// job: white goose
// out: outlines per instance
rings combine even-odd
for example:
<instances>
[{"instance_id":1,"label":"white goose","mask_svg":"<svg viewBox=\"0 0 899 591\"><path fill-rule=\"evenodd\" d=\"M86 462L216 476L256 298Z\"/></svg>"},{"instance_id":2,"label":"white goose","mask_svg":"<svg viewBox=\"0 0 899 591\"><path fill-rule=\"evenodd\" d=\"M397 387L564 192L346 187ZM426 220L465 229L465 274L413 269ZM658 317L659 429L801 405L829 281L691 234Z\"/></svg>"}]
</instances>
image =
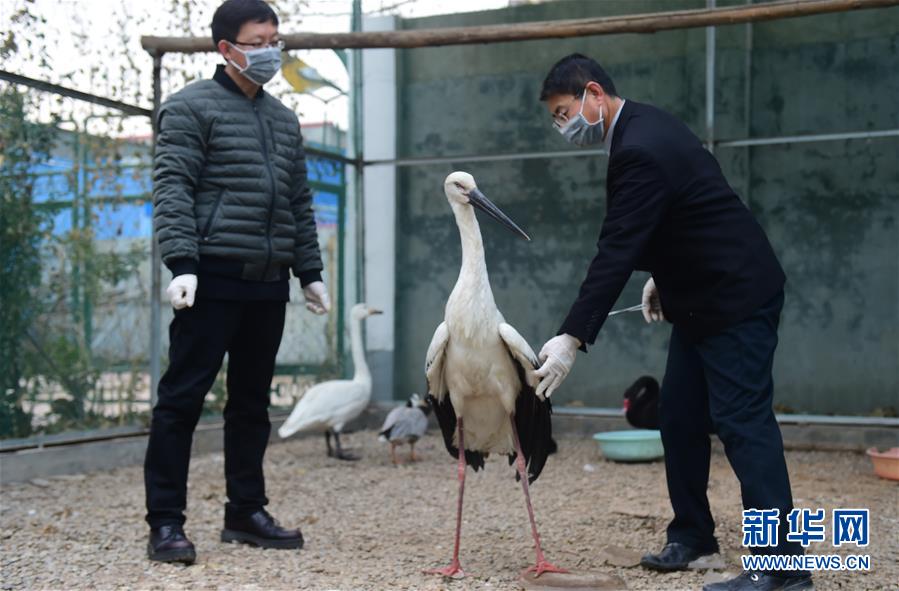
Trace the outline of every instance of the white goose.
<instances>
[{"instance_id":1,"label":"white goose","mask_svg":"<svg viewBox=\"0 0 899 591\"><path fill-rule=\"evenodd\" d=\"M287 420L277 431L282 439L301 431L324 431L328 456L344 460L355 460L359 458L343 451L341 447L340 434L345 424L359 416L369 404L372 390L372 379L366 362L362 339L361 324L364 319L372 315L382 314L380 310L369 308L366 304L358 303L351 310L351 346L354 365L354 376L352 380L335 380L316 384L309 389L297 403ZM333 433L336 443L336 453L332 448L330 440Z\"/></svg>"},{"instance_id":2,"label":"white goose","mask_svg":"<svg viewBox=\"0 0 899 591\"><path fill-rule=\"evenodd\" d=\"M485 456L490 453L510 454L509 462L517 462L517 476L522 484L536 549L537 563L528 570L540 574L547 571L565 572L546 561L541 548L527 486L538 477L549 455L556 448L551 436L550 403L535 395L537 357L523 337L505 321L495 303L488 277L482 239L474 208L480 209L525 239L531 239L479 191L472 176L464 172L454 172L445 179L444 188L460 232L462 247L462 265L458 279L446 305L444 322L439 325L427 350L426 373L430 393L434 399L434 408L449 453L458 459L459 491L454 552L450 566L425 572L452 577L464 576L459 561L461 518L466 464L477 470L483 467Z\"/></svg>"}]
</instances>

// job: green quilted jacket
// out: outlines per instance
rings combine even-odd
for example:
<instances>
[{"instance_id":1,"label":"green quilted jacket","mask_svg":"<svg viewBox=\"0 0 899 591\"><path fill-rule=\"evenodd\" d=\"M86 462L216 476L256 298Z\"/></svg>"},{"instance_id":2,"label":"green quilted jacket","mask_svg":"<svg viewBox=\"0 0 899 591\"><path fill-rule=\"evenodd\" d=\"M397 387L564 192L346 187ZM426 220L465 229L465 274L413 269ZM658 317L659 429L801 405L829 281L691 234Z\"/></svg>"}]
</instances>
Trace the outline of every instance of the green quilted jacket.
<instances>
[{"instance_id":1,"label":"green quilted jacket","mask_svg":"<svg viewBox=\"0 0 899 591\"><path fill-rule=\"evenodd\" d=\"M158 131L153 170L154 223L163 262L176 274L195 273L201 256L235 261L233 274L244 280L273 281L279 279L283 267L290 266L295 276L321 271L322 267L300 127L296 115L271 95L261 91L252 99L228 89L212 79L190 84L166 100L158 113Z\"/></svg>"}]
</instances>

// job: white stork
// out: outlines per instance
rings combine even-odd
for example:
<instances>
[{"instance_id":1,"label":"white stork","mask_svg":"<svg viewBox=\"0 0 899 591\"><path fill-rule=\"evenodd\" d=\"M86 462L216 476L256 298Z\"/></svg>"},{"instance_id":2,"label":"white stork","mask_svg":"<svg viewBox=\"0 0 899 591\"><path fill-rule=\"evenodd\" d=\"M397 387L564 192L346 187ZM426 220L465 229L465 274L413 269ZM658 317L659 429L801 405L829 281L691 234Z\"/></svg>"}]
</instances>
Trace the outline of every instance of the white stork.
<instances>
[{"instance_id":1,"label":"white stork","mask_svg":"<svg viewBox=\"0 0 899 591\"><path fill-rule=\"evenodd\" d=\"M449 453L458 459L459 492L453 562L446 568L424 571L449 577L464 577L459 561L461 520L466 464L477 470L484 466L484 458L490 453L508 454L510 463L517 462L517 477L522 484L536 550L536 565L528 569L538 575L547 571L566 572L545 561L530 500L528 485L538 477L555 444L551 437L550 400L541 400L535 395L537 357L524 338L505 321L495 303L488 277L482 239L474 208L480 209L525 239L531 239L479 191L471 174L456 171L446 178L444 188L459 229L462 246L462 265L458 279L446 305L444 322L439 325L426 352L426 373L430 394L434 399L434 408Z\"/></svg>"},{"instance_id":2,"label":"white stork","mask_svg":"<svg viewBox=\"0 0 899 591\"><path fill-rule=\"evenodd\" d=\"M281 438L286 438L299 431L324 431L328 456L343 460L357 460L357 457L342 450L340 440L340 434L345 424L360 415L370 402L372 387L372 379L366 362L361 329L361 324L364 319L372 315L383 314L380 310L369 308L366 304L358 303L351 310L351 346L354 365L354 376L352 380L336 380L319 383L311 387L297 403L287 420L279 429L278 433ZM336 441L336 453L332 448L330 440L332 433Z\"/></svg>"}]
</instances>

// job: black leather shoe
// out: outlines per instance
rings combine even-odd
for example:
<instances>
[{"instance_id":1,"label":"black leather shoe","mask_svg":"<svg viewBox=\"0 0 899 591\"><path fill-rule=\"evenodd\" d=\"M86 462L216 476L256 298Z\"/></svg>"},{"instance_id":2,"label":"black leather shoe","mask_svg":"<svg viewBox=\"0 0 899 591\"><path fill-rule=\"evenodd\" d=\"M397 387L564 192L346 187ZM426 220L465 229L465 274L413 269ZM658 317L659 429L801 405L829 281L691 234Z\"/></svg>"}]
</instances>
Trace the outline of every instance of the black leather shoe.
<instances>
[{"instance_id":1,"label":"black leather shoe","mask_svg":"<svg viewBox=\"0 0 899 591\"><path fill-rule=\"evenodd\" d=\"M175 562L187 564L194 564L196 557L195 548L193 544L185 535L181 525L165 525L151 530L148 545L148 556L150 560L170 563Z\"/></svg>"},{"instance_id":2,"label":"black leather shoe","mask_svg":"<svg viewBox=\"0 0 899 591\"><path fill-rule=\"evenodd\" d=\"M712 554L715 552L704 551L700 551L689 546L675 542L668 542L659 554L647 554L643 556L640 563L643 567L660 571L670 571L685 570L691 562L702 556Z\"/></svg>"},{"instance_id":3,"label":"black leather shoe","mask_svg":"<svg viewBox=\"0 0 899 591\"><path fill-rule=\"evenodd\" d=\"M814 585L810 575L795 577L779 577L774 575L752 571L747 571L737 577L729 580L704 586L703 591L797 591L814 590Z\"/></svg>"},{"instance_id":4,"label":"black leather shoe","mask_svg":"<svg viewBox=\"0 0 899 591\"><path fill-rule=\"evenodd\" d=\"M235 542L244 543L264 548L287 549L298 549L303 547L304 542L303 537L299 529L288 530L279 526L272 516L267 513L263 508L248 516L235 518L226 516L225 521L225 527L221 533L221 542Z\"/></svg>"}]
</instances>

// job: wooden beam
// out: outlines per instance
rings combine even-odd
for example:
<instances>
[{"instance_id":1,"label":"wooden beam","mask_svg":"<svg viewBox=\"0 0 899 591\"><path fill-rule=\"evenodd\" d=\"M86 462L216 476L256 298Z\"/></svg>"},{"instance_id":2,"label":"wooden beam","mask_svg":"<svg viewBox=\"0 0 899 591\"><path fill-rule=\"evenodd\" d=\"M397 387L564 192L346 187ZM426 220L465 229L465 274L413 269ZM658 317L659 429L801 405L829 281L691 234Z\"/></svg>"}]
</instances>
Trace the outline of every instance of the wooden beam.
<instances>
[{"instance_id":1,"label":"wooden beam","mask_svg":"<svg viewBox=\"0 0 899 591\"><path fill-rule=\"evenodd\" d=\"M651 33L667 30L745 23L864 9L881 8L899 5L899 0L786 0L760 4L754 4L736 7L674 11L622 16L482 26L374 32L334 33L300 33L282 35L288 49L409 48L490 43L630 33ZM152 53L160 52L189 53L215 51L211 38L142 36L141 42L144 49Z\"/></svg>"}]
</instances>

